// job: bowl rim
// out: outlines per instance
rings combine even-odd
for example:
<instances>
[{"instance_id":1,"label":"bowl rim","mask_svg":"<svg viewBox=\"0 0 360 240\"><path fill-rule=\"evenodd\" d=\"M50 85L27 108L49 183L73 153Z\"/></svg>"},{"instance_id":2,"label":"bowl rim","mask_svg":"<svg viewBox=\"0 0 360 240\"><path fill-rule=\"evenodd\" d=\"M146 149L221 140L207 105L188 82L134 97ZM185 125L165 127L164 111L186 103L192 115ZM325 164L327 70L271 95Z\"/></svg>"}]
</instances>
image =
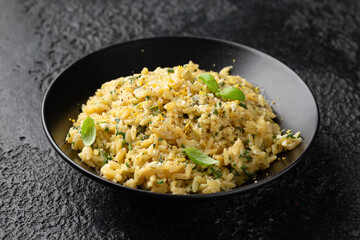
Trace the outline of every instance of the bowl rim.
<instances>
[{"instance_id":1,"label":"bowl rim","mask_svg":"<svg viewBox=\"0 0 360 240\"><path fill-rule=\"evenodd\" d=\"M75 60L62 70L52 81L47 89L43 98L41 110L42 125L46 136L52 146L61 157L71 166L86 176L109 187L115 188L118 190L134 193L146 196L166 198L169 199L201 199L218 198L247 192L265 185L280 177L290 170L302 160L309 151L315 139L319 129L320 115L318 105L313 93L306 83L298 76L298 74L285 64L273 57L265 53L242 44L226 40L211 37L189 36L161 36L159 37L143 38L135 39L111 45L92 52ZM52 137L48 129L45 118L45 107L50 93L54 87L55 82L60 78L62 74L79 63L87 58L97 54L100 52L121 46L131 45L137 43L160 40L170 41L174 40L185 39L189 40L193 39L198 40L205 40L234 46L235 47L244 49L255 54L269 58L279 64L291 71L309 91L314 101L317 115L315 131L307 146L298 158L297 158L282 170L269 177L256 182L229 190L215 193L205 194L184 194L186 195L163 193L157 193L144 190L131 188L118 183L115 183L85 169L70 158L63 152Z\"/></svg>"}]
</instances>

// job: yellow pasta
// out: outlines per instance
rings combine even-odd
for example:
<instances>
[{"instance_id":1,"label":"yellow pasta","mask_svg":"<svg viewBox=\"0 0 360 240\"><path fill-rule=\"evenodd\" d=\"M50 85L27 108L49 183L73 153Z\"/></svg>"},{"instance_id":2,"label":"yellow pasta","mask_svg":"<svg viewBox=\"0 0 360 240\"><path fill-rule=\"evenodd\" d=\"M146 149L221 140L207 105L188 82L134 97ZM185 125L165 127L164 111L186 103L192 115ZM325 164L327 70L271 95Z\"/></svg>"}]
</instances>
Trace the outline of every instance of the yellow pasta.
<instances>
[{"instance_id":1,"label":"yellow pasta","mask_svg":"<svg viewBox=\"0 0 360 240\"><path fill-rule=\"evenodd\" d=\"M226 67L219 72L209 72L216 80L220 88L235 87L241 90L245 95L245 101L223 99L211 92L198 76L205 72L191 61L187 64L170 68L156 68L153 72L144 67L140 74L119 78L105 83L82 107L82 111L70 129L66 139L74 150L78 150L80 159L89 166L100 170L102 176L106 179L133 188L138 188L154 192L176 194L213 193L232 189L255 177L256 170L268 168L278 153L295 148L302 140L299 132L293 134L290 130L284 133L274 121L275 115L270 106L260 94L260 90L239 76L230 76L231 67ZM83 121L89 116L95 121L96 131L96 138L92 146L85 146L81 138L81 128ZM219 162L208 166L200 165L189 159L184 152L185 147L195 147Z\"/></svg>"}]
</instances>

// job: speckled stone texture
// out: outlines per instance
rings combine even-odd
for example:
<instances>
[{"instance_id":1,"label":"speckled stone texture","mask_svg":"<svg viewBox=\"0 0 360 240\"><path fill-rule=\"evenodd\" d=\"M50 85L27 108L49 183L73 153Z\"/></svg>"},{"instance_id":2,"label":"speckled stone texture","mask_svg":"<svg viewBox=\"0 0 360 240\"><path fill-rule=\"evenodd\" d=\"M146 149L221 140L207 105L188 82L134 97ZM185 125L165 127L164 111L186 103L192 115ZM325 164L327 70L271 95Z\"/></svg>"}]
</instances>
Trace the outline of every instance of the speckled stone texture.
<instances>
[{"instance_id":1,"label":"speckled stone texture","mask_svg":"<svg viewBox=\"0 0 360 240\"><path fill-rule=\"evenodd\" d=\"M360 1L314 1L229 1L200 1L194 0L172 1L151 0L145 1L47 1L43 0L13 1L0 0L0 7L0 235L0 239L360 239L360 152L359 148L360 116ZM74 170L58 156L47 141L41 125L41 104L43 96L52 79L69 64L80 57L106 46L134 39L165 35L192 35L216 37L241 43L268 53L291 67L306 82L318 101L320 112L320 126L318 136L308 157L287 175L260 189L233 198L199 203L173 203L137 201L125 199L120 195L92 181Z\"/></svg>"}]
</instances>

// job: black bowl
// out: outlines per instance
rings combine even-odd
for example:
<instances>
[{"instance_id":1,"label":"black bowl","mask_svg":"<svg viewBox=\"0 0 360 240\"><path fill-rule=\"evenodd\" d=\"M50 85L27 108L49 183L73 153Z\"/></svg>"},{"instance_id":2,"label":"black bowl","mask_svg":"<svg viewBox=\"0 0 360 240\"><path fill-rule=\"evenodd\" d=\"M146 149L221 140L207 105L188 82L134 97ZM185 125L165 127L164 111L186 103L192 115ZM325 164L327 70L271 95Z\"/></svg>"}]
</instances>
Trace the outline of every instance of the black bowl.
<instances>
[{"instance_id":1,"label":"black bowl","mask_svg":"<svg viewBox=\"0 0 360 240\"><path fill-rule=\"evenodd\" d=\"M196 199L220 197L236 194L258 187L273 180L286 172L302 159L314 138L318 127L318 110L316 102L311 92L303 81L289 68L277 60L257 50L232 42L208 38L188 37L159 37L161 38L144 39L118 44L93 53L75 62L56 77L45 94L42 109L42 121L45 132L51 144L64 160L77 170L89 177L108 186L113 187L124 193L131 193L136 195L166 198ZM260 88L265 99L270 102L275 101L273 108L277 116L277 120L282 129L291 129L295 131L301 131L304 141L295 149L282 154L287 160L276 161L266 170L257 175L257 180L229 191L211 194L176 195L152 193L147 191L125 187L102 178L98 173L81 162L76 153L64 140L67 133L72 124L68 119L77 117L81 110L81 105L87 101L103 83L121 76L125 76L140 72L144 66L153 71L157 66L166 67L187 64L189 60L199 64L201 69L218 71L222 68L230 65L234 67L232 74L241 76Z\"/></svg>"}]
</instances>

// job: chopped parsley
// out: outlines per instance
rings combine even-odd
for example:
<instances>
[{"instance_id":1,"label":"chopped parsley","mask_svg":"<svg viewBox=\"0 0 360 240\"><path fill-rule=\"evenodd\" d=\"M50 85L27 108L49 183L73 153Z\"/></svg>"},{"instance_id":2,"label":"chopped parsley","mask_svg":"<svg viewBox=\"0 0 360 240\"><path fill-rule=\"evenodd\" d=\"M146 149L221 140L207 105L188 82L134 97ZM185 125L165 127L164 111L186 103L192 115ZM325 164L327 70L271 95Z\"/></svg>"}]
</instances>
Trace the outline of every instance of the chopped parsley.
<instances>
[{"instance_id":1,"label":"chopped parsley","mask_svg":"<svg viewBox=\"0 0 360 240\"><path fill-rule=\"evenodd\" d=\"M199 104L199 100L198 97L193 97L192 99L193 101L192 105Z\"/></svg>"},{"instance_id":2,"label":"chopped parsley","mask_svg":"<svg viewBox=\"0 0 360 240\"><path fill-rule=\"evenodd\" d=\"M240 127L235 127L242 133L243 133L243 129Z\"/></svg>"},{"instance_id":3,"label":"chopped parsley","mask_svg":"<svg viewBox=\"0 0 360 240\"><path fill-rule=\"evenodd\" d=\"M254 179L256 175L255 174L251 174L246 170L244 170L244 174L247 175L252 181Z\"/></svg>"},{"instance_id":4,"label":"chopped parsley","mask_svg":"<svg viewBox=\"0 0 360 240\"><path fill-rule=\"evenodd\" d=\"M121 135L122 135L122 138L125 139L125 133L123 132L119 132L117 129L116 134L116 136Z\"/></svg>"},{"instance_id":5,"label":"chopped parsley","mask_svg":"<svg viewBox=\"0 0 360 240\"><path fill-rule=\"evenodd\" d=\"M250 152L247 150L245 150L243 154L240 155L240 158L244 158L248 161L246 162L251 162L252 158L250 155Z\"/></svg>"},{"instance_id":6,"label":"chopped parsley","mask_svg":"<svg viewBox=\"0 0 360 240\"><path fill-rule=\"evenodd\" d=\"M248 167L246 166L242 166L241 168L243 171L245 175L247 175L252 181L254 179L256 175L255 174L251 174L247 171Z\"/></svg>"},{"instance_id":7,"label":"chopped parsley","mask_svg":"<svg viewBox=\"0 0 360 240\"><path fill-rule=\"evenodd\" d=\"M107 126L105 129L105 132L109 132L109 128Z\"/></svg>"},{"instance_id":8,"label":"chopped parsley","mask_svg":"<svg viewBox=\"0 0 360 240\"><path fill-rule=\"evenodd\" d=\"M161 180L155 183L159 184L163 184L164 182L165 181Z\"/></svg>"},{"instance_id":9,"label":"chopped parsley","mask_svg":"<svg viewBox=\"0 0 360 240\"><path fill-rule=\"evenodd\" d=\"M211 172L209 173L215 177L215 179L217 179L221 178L223 174L221 169L220 168L212 167L211 165L210 170Z\"/></svg>"},{"instance_id":10,"label":"chopped parsley","mask_svg":"<svg viewBox=\"0 0 360 240\"><path fill-rule=\"evenodd\" d=\"M158 110L158 106L152 106L154 107L150 107L149 110Z\"/></svg>"},{"instance_id":11,"label":"chopped parsley","mask_svg":"<svg viewBox=\"0 0 360 240\"><path fill-rule=\"evenodd\" d=\"M287 136L288 139L289 137L293 139L295 139L295 137L291 131Z\"/></svg>"},{"instance_id":12,"label":"chopped parsley","mask_svg":"<svg viewBox=\"0 0 360 240\"><path fill-rule=\"evenodd\" d=\"M186 147L182 144L181 143L181 148L185 148Z\"/></svg>"},{"instance_id":13,"label":"chopped parsley","mask_svg":"<svg viewBox=\"0 0 360 240\"><path fill-rule=\"evenodd\" d=\"M166 70L168 71L166 72L170 73L174 73L174 69L172 68L170 68Z\"/></svg>"},{"instance_id":14,"label":"chopped parsley","mask_svg":"<svg viewBox=\"0 0 360 240\"><path fill-rule=\"evenodd\" d=\"M148 100L150 99L150 96L146 96L145 99Z\"/></svg>"},{"instance_id":15,"label":"chopped parsley","mask_svg":"<svg viewBox=\"0 0 360 240\"><path fill-rule=\"evenodd\" d=\"M247 109L247 108L246 104L243 103L239 103L238 105L246 109Z\"/></svg>"},{"instance_id":16,"label":"chopped parsley","mask_svg":"<svg viewBox=\"0 0 360 240\"><path fill-rule=\"evenodd\" d=\"M213 114L218 115L218 111L219 110L215 109L213 110Z\"/></svg>"},{"instance_id":17,"label":"chopped parsley","mask_svg":"<svg viewBox=\"0 0 360 240\"><path fill-rule=\"evenodd\" d=\"M160 141L160 142L164 139L160 137L159 139L158 137L158 141Z\"/></svg>"},{"instance_id":18,"label":"chopped parsley","mask_svg":"<svg viewBox=\"0 0 360 240\"><path fill-rule=\"evenodd\" d=\"M104 160L104 164L108 163L108 161L114 159L108 154L110 153L104 152L103 155Z\"/></svg>"},{"instance_id":19,"label":"chopped parsley","mask_svg":"<svg viewBox=\"0 0 360 240\"><path fill-rule=\"evenodd\" d=\"M139 76L134 76L129 78L131 84L132 82L133 84L133 80L137 79L142 77L142 75L137 75Z\"/></svg>"}]
</instances>

